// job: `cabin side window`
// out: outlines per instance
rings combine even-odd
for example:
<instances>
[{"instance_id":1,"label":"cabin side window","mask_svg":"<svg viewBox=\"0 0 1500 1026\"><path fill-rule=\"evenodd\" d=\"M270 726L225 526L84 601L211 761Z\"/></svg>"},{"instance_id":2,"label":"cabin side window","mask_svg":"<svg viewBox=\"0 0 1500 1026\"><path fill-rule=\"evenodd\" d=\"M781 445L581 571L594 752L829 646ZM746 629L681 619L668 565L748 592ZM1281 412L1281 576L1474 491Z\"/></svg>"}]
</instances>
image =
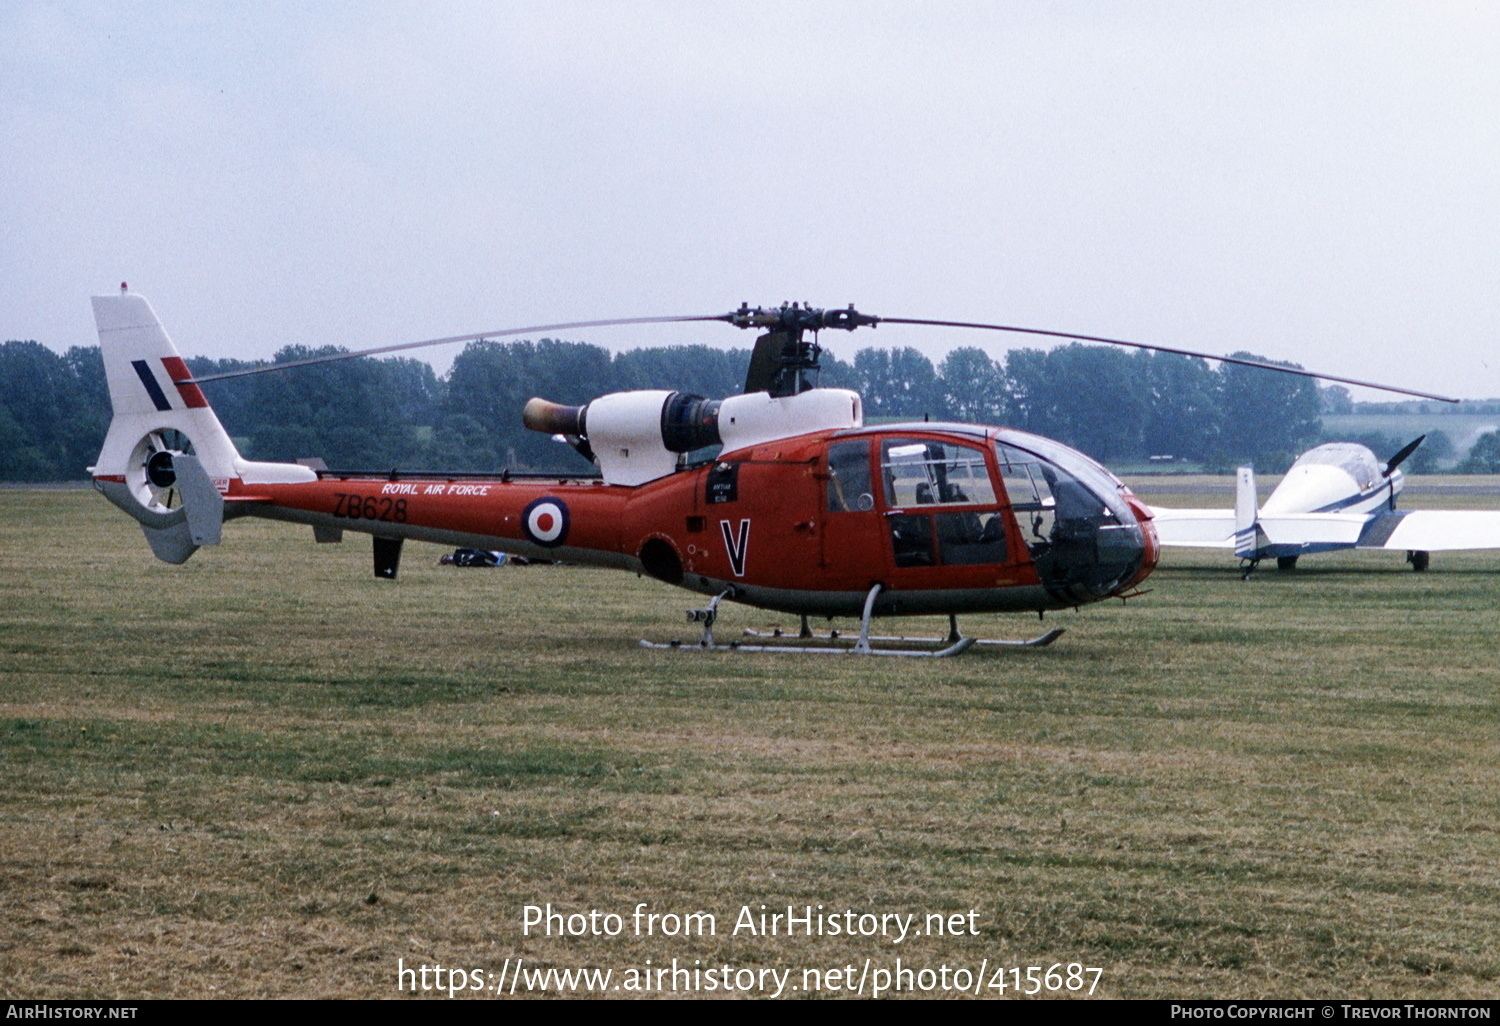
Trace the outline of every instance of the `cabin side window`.
<instances>
[{"instance_id":1,"label":"cabin side window","mask_svg":"<svg viewBox=\"0 0 1500 1026\"><path fill-rule=\"evenodd\" d=\"M1038 546L1044 547L1050 542L1054 526L1056 503L1049 481L1038 458L1031 454L1002 443L997 443L995 447L1002 480L1024 542L1035 556Z\"/></svg>"},{"instance_id":2,"label":"cabin side window","mask_svg":"<svg viewBox=\"0 0 1500 1026\"><path fill-rule=\"evenodd\" d=\"M981 450L942 442L905 439L888 439L883 442L881 463L887 507L896 509L914 506L955 504L993 506L997 500Z\"/></svg>"},{"instance_id":3,"label":"cabin side window","mask_svg":"<svg viewBox=\"0 0 1500 1026\"><path fill-rule=\"evenodd\" d=\"M870 470L870 451L868 439L833 442L828 449L827 509L831 512L865 512L875 509Z\"/></svg>"},{"instance_id":4,"label":"cabin side window","mask_svg":"<svg viewBox=\"0 0 1500 1026\"><path fill-rule=\"evenodd\" d=\"M981 449L941 442L899 438L884 440L881 449L882 480L887 508L903 511L888 515L895 562L898 567L945 565L958 566L1006 563L1008 557L1003 516L998 512L995 489ZM921 511L921 507L980 507L976 509Z\"/></svg>"}]
</instances>

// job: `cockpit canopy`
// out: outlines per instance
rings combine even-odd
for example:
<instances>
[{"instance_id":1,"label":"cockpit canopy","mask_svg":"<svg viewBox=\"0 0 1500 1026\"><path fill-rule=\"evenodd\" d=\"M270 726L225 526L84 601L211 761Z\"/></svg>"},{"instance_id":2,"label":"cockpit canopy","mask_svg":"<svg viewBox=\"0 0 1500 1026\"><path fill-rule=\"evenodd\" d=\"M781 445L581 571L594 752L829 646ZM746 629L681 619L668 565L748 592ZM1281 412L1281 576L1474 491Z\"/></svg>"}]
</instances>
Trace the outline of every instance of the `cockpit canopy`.
<instances>
[{"instance_id":1,"label":"cockpit canopy","mask_svg":"<svg viewBox=\"0 0 1500 1026\"><path fill-rule=\"evenodd\" d=\"M1350 475L1362 490L1368 490L1381 482L1383 475L1383 465L1368 447L1355 443L1328 443L1309 450L1296 460L1292 468L1323 465L1338 467Z\"/></svg>"}]
</instances>

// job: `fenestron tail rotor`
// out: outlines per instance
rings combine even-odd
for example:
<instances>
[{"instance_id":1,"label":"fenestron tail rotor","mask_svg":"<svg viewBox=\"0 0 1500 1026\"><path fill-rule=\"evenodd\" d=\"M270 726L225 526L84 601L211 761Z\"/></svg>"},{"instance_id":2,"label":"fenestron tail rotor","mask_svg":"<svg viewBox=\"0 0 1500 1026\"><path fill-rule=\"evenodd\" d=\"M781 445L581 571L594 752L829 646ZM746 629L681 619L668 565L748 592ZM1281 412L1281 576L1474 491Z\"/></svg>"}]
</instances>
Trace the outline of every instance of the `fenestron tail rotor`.
<instances>
[{"instance_id":1,"label":"fenestron tail rotor","mask_svg":"<svg viewBox=\"0 0 1500 1026\"><path fill-rule=\"evenodd\" d=\"M143 506L154 512L171 512L182 505L174 463L175 457L194 454L193 444L186 435L174 428L161 428L148 432L137 444L130 459L127 482L136 498Z\"/></svg>"}]
</instances>

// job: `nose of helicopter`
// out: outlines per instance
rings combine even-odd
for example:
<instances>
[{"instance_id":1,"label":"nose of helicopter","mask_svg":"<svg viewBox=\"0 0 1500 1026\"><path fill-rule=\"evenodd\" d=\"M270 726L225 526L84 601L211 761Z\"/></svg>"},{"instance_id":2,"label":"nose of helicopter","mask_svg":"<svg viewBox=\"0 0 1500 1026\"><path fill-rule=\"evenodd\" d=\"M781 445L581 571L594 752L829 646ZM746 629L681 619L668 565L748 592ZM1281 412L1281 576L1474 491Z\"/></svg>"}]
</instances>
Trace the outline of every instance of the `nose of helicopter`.
<instances>
[{"instance_id":1,"label":"nose of helicopter","mask_svg":"<svg viewBox=\"0 0 1500 1026\"><path fill-rule=\"evenodd\" d=\"M1122 494L1121 500L1124 510L1112 510L1097 502L1091 504L1089 515L1064 516L1060 511L1049 549L1035 560L1042 582L1055 597L1071 604L1079 604L1128 593L1151 572L1156 558L1155 532L1148 519L1142 519Z\"/></svg>"},{"instance_id":2,"label":"nose of helicopter","mask_svg":"<svg viewBox=\"0 0 1500 1026\"><path fill-rule=\"evenodd\" d=\"M1007 490L1043 586L1061 604L1078 605L1128 593L1154 569L1160 549L1149 512L1119 479L1084 454L1053 441L1020 432L1002 431L997 440L997 454Z\"/></svg>"},{"instance_id":3,"label":"nose of helicopter","mask_svg":"<svg viewBox=\"0 0 1500 1026\"><path fill-rule=\"evenodd\" d=\"M1162 549L1149 509L1125 488L1123 496L1140 529L1141 549L1138 568L1135 573L1113 591L1112 595L1123 596L1147 578L1156 566Z\"/></svg>"}]
</instances>

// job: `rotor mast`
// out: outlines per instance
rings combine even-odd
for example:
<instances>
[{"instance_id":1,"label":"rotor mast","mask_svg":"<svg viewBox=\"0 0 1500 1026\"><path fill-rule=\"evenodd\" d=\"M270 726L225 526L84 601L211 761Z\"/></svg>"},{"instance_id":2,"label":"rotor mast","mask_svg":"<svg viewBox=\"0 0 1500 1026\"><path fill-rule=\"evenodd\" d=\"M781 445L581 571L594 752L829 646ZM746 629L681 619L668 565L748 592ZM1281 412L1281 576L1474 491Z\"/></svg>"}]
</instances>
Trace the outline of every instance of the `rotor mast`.
<instances>
[{"instance_id":1,"label":"rotor mast","mask_svg":"<svg viewBox=\"0 0 1500 1026\"><path fill-rule=\"evenodd\" d=\"M825 310L812 308L809 304L786 303L775 309L752 308L744 302L738 310L726 316L726 322L743 329L754 327L770 329L757 338L751 357L744 393L766 391L773 397L792 396L816 387L820 368L821 348L815 334L824 327L851 331L860 326L877 324L879 318L858 313L852 303L844 310ZM804 340L804 334L810 331L814 334L811 341Z\"/></svg>"}]
</instances>

